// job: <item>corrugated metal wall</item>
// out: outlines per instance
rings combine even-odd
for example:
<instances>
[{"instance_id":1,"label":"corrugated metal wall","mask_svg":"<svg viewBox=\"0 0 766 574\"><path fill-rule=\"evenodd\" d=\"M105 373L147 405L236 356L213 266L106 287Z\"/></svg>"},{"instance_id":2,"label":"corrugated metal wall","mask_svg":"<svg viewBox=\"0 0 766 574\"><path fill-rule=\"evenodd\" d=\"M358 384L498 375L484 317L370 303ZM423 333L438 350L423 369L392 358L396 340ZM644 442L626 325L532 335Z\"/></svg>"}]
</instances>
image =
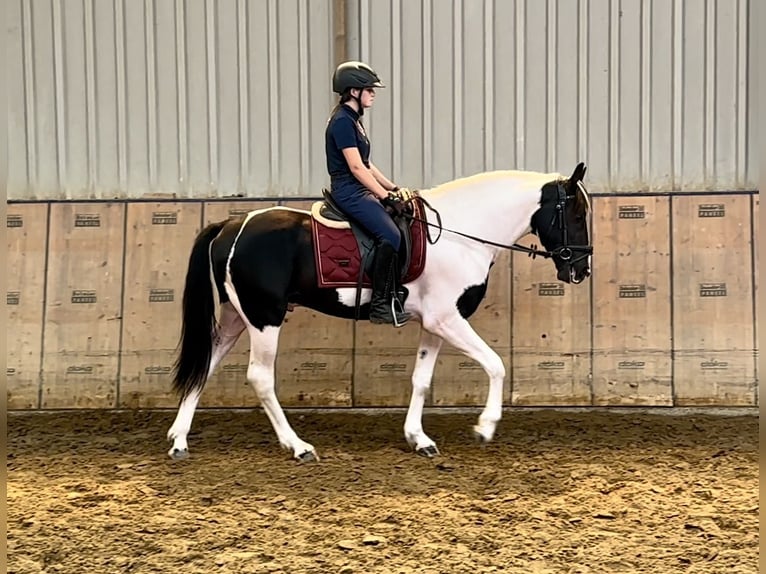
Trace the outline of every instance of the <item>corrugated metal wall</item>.
<instances>
[{"instance_id":1,"label":"corrugated metal wall","mask_svg":"<svg viewBox=\"0 0 766 574\"><path fill-rule=\"evenodd\" d=\"M724 190L756 187L754 131L749 130L754 82L747 82L754 65L749 56L748 1L742 0L611 1L607 0L473 0L386 2L365 0L350 4L359 32L353 47L383 75L392 89L377 101L370 123L378 163L391 167L396 180L427 185L493 167L568 172L581 158L589 164L588 180L591 191Z\"/></svg>"},{"instance_id":2,"label":"corrugated metal wall","mask_svg":"<svg viewBox=\"0 0 766 574\"><path fill-rule=\"evenodd\" d=\"M174 193L184 198L232 195L295 195L319 184L324 174L323 122L333 103L327 82L333 68L332 3L328 1L288 0L194 0L112 0L16 0L10 3L9 51L10 151L9 196L15 198L137 197L149 193Z\"/></svg>"},{"instance_id":3,"label":"corrugated metal wall","mask_svg":"<svg viewBox=\"0 0 766 574\"><path fill-rule=\"evenodd\" d=\"M756 188L754 116L754 38L747 0L622 1L618 0L348 0L174 1L16 0L9 5L9 195L11 199L133 197L166 192L181 197L261 196L316 196L326 181L322 134L332 100L330 78L335 60L334 7L344 6L348 56L369 60L388 85L367 118L376 163L403 185L423 187L477 171L499 168L569 171L579 159L589 164L588 180L591 191L726 190Z\"/></svg>"}]
</instances>

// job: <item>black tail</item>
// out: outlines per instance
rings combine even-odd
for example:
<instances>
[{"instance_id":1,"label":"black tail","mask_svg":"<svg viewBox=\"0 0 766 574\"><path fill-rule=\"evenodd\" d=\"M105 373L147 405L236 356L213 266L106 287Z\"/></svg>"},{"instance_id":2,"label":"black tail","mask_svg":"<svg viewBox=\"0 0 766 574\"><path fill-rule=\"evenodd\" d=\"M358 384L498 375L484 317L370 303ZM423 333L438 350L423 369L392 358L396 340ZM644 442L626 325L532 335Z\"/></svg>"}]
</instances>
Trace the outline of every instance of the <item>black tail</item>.
<instances>
[{"instance_id":1,"label":"black tail","mask_svg":"<svg viewBox=\"0 0 766 574\"><path fill-rule=\"evenodd\" d=\"M173 389L182 398L188 395L191 391L202 388L206 381L211 359L213 338L216 329L215 310L215 303L210 275L209 247L211 243L227 222L223 221L209 225L200 232L195 240L189 259L182 304L182 330L179 343L180 351L175 363Z\"/></svg>"}]
</instances>

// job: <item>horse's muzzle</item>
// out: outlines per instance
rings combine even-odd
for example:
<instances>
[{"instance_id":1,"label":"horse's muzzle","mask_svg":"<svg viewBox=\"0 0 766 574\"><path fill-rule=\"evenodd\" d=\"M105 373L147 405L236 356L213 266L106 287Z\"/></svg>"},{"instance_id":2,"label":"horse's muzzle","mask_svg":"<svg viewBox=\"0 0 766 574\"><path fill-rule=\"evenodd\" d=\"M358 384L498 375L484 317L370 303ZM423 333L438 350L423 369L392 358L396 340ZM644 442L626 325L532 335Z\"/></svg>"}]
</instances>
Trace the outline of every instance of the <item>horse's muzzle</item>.
<instances>
[{"instance_id":1,"label":"horse's muzzle","mask_svg":"<svg viewBox=\"0 0 766 574\"><path fill-rule=\"evenodd\" d=\"M557 278L564 283L578 284L590 276L591 273L589 264L584 265L578 269L576 268L579 266L567 264L561 266L557 273Z\"/></svg>"}]
</instances>

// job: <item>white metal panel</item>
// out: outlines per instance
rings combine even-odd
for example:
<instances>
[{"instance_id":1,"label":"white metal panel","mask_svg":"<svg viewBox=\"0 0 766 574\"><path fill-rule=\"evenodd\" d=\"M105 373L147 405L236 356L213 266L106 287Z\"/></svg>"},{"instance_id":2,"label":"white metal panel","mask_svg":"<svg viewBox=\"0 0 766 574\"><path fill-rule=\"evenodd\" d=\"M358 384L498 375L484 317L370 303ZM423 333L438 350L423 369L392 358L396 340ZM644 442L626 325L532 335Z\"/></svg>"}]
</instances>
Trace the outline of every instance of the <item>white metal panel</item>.
<instances>
[{"instance_id":1,"label":"white metal panel","mask_svg":"<svg viewBox=\"0 0 766 574\"><path fill-rule=\"evenodd\" d=\"M509 168L568 171L581 159L589 164L588 180L591 191L731 190L757 187L755 132L754 31L749 0L357 0L346 0L347 57L365 59L381 74L387 86L364 119L373 140L373 161L403 186L424 187L482 170ZM171 194L181 197L262 196L316 196L326 181L323 132L334 99L329 86L334 62L333 8L344 3L331 0L176 0L48 1L16 0L9 5L9 185L9 198L100 198Z\"/></svg>"},{"instance_id":2,"label":"white metal panel","mask_svg":"<svg viewBox=\"0 0 766 574\"><path fill-rule=\"evenodd\" d=\"M52 10L50 4L24 2L22 6L24 45L25 105L24 110L27 132L27 151L30 155L28 168L30 184L26 191L45 196L57 193L59 188L59 156L58 151L61 147L61 135L57 121L57 108L56 103L60 98L61 76L54 76L54 34L49 32L54 29ZM14 163L16 151L13 146L9 148L9 164ZM9 197L14 197L16 191L9 187L8 192ZM45 30L49 33L37 32Z\"/></svg>"},{"instance_id":3,"label":"white metal panel","mask_svg":"<svg viewBox=\"0 0 766 574\"><path fill-rule=\"evenodd\" d=\"M748 35L748 0L674 0L669 2L609 0L473 0L386 2L359 0L349 6L350 21L358 27L350 33L349 56L363 58L381 74L389 87L378 98L368 118L376 163L403 185L424 186L487 169L513 168L569 172L580 159L589 164L588 181L592 191L682 191L751 189L758 186L748 159L754 141L745 121L753 105L748 74L751 41Z\"/></svg>"},{"instance_id":4,"label":"white metal panel","mask_svg":"<svg viewBox=\"0 0 766 574\"><path fill-rule=\"evenodd\" d=\"M763 181L766 174L758 172L758 166L763 158L763 138L759 146L757 134L764 124L763 111L757 112L758 103L764 97L763 62L756 57L756 40L760 31L756 29L762 24L766 6L762 3L749 6L747 2L739 2L738 13L739 29L749 30L746 36L740 33L738 37L738 89L737 112L737 130L738 152L737 175L743 186L754 185ZM760 94L757 93L760 82Z\"/></svg>"},{"instance_id":5,"label":"white metal panel","mask_svg":"<svg viewBox=\"0 0 766 574\"><path fill-rule=\"evenodd\" d=\"M24 112L26 102L34 99L29 92L30 80L25 63L27 53L25 43L28 39L23 29L21 14L22 6L19 2L7 3L8 32L6 45L7 67L7 93L8 109L16 112L8 114L8 153L12 157L8 164L8 177L7 184L10 189L26 190L30 177L28 170L29 161L34 160L34 150L30 147L27 137L27 116Z\"/></svg>"},{"instance_id":6,"label":"white metal panel","mask_svg":"<svg viewBox=\"0 0 766 574\"><path fill-rule=\"evenodd\" d=\"M10 4L7 36L9 47L9 131L17 145L11 146L9 192L10 199L143 197L149 194L185 197L317 195L327 179L324 161L324 126L332 104L330 81L333 68L332 1L299 0L201 0L189 3L183 0L42 1L16 0Z\"/></svg>"}]
</instances>

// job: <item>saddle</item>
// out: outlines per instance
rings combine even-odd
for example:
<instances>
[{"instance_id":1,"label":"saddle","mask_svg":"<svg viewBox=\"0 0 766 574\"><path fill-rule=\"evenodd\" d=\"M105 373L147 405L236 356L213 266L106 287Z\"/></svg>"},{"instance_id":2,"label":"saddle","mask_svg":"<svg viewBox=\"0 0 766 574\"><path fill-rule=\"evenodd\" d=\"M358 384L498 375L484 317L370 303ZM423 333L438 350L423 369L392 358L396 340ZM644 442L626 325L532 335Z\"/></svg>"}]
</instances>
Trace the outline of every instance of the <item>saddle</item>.
<instances>
[{"instance_id":1,"label":"saddle","mask_svg":"<svg viewBox=\"0 0 766 574\"><path fill-rule=\"evenodd\" d=\"M329 191L322 189L323 200L317 201L311 206L311 225L318 284L322 288L359 287L371 287L371 277L376 245L374 238L360 225L348 216L335 204ZM416 192L405 191L405 201L412 209L411 214L393 215L393 219L400 231L402 239L398 255L401 269L400 284L405 284L419 277L425 265L427 233L422 200Z\"/></svg>"}]
</instances>

